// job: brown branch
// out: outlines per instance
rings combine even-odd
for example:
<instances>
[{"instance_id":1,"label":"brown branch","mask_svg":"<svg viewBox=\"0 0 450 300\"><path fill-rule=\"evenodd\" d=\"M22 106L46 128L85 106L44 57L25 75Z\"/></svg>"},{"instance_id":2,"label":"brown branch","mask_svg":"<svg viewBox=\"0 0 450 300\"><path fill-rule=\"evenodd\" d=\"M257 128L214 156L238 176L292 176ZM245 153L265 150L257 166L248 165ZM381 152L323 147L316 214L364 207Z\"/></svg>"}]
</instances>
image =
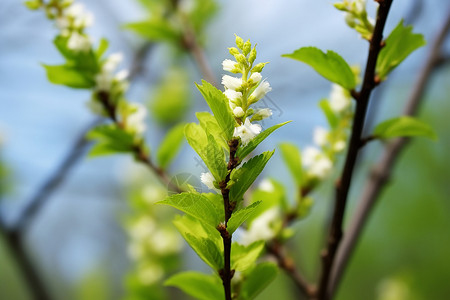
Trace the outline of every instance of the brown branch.
<instances>
[{"instance_id":1,"label":"brown branch","mask_svg":"<svg viewBox=\"0 0 450 300\"><path fill-rule=\"evenodd\" d=\"M232 300L231 280L234 274L234 270L231 270L231 256L232 234L227 231L227 224L233 212L235 207L235 203L230 202L229 195L230 190L227 186L230 180L231 173L239 164L239 160L236 156L237 149L239 144L239 140L235 139L231 139L228 143L230 150L230 155L227 167L228 173L223 181L219 183L220 188L224 203L224 215L225 217L224 224L219 225L217 229L220 233L223 240L224 250L224 268L219 271L219 276L221 277L224 288L225 294L225 300Z\"/></svg>"},{"instance_id":2,"label":"brown branch","mask_svg":"<svg viewBox=\"0 0 450 300\"><path fill-rule=\"evenodd\" d=\"M401 138L387 145L381 159L372 172L366 183L365 187L358 203L359 203L337 255L335 264L332 271L330 283L328 287L328 292L331 296L336 291L342 278L344 272L356 246L374 205L385 185L388 181L395 164L401 153L408 143L409 139ZM450 10L447 17L430 50L429 54L416 82L404 110L404 115L415 115L418 110L424 94L434 71L444 62L441 59L441 49L450 29Z\"/></svg>"},{"instance_id":3,"label":"brown branch","mask_svg":"<svg viewBox=\"0 0 450 300\"><path fill-rule=\"evenodd\" d=\"M302 275L298 270L295 265L293 259L286 255L283 251L283 245L277 241L273 241L265 246L267 250L276 260L279 267L285 271L285 272L292 280L301 293L305 295L309 298L313 297L315 294L315 289Z\"/></svg>"},{"instance_id":4,"label":"brown branch","mask_svg":"<svg viewBox=\"0 0 450 300\"><path fill-rule=\"evenodd\" d=\"M356 98L356 109L349 146L342 174L336 185L336 194L335 205L330 230L328 236L326 249L321 252L322 262L322 269L317 292L317 299L322 300L330 299L331 295L327 295L327 288L330 276L330 272L333 265L335 256L342 236L342 228L348 194L350 187L355 164L360 147L361 136L366 116L366 112L372 90L376 87L377 83L375 76L375 71L377 59L382 46L383 31L392 2L392 0L378 0L379 5L375 27L370 43L369 52L361 91L357 93L353 93Z\"/></svg>"}]
</instances>

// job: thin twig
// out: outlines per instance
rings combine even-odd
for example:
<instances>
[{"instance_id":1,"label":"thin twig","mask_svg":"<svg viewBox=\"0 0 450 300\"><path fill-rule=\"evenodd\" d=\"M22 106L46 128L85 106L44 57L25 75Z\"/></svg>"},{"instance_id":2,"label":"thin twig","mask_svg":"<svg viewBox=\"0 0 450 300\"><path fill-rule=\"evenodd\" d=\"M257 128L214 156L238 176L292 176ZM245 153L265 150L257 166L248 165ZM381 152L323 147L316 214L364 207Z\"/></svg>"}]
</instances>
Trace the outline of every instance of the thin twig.
<instances>
[{"instance_id":1,"label":"thin twig","mask_svg":"<svg viewBox=\"0 0 450 300\"><path fill-rule=\"evenodd\" d=\"M388 180L396 162L409 140L405 138L400 138L387 145L380 161L374 168L366 183L365 187L358 203L359 203L337 255L335 264L332 271L330 282L328 289L329 295L334 294L338 287L348 263L358 242L362 232L376 201ZM424 66L418 77L404 110L404 115L415 115L417 112L433 73L443 62L441 59L441 48L450 30L450 10L442 28L432 46Z\"/></svg>"},{"instance_id":2,"label":"thin twig","mask_svg":"<svg viewBox=\"0 0 450 300\"><path fill-rule=\"evenodd\" d=\"M335 255L342 237L342 228L345 212L348 194L350 187L355 164L360 147L361 136L366 115L366 112L372 90L376 87L375 71L377 59L382 46L383 31L392 2L392 0L378 0L379 6L376 22L372 38L371 37L369 52L361 91L357 93L351 93L355 96L356 102L356 110L352 130L349 147L344 166L343 172L336 185L336 195L335 204L331 226L328 237L326 249L321 253L322 261L322 269L317 292L317 299L321 300L325 300L329 299L331 295L327 295L327 288L330 276L330 272L334 262Z\"/></svg>"},{"instance_id":3,"label":"thin twig","mask_svg":"<svg viewBox=\"0 0 450 300\"><path fill-rule=\"evenodd\" d=\"M271 243L267 244L266 248L269 253L275 258L279 267L284 270L287 275L291 278L300 292L310 298L315 294L315 289L302 275L298 270L295 265L293 259L288 256L284 253L283 254L284 249L283 245L276 241L272 241Z\"/></svg>"},{"instance_id":4,"label":"thin twig","mask_svg":"<svg viewBox=\"0 0 450 300\"><path fill-rule=\"evenodd\" d=\"M228 142L230 150L230 154L227 167L228 173L223 181L219 183L224 204L224 215L225 217L224 224L219 224L218 228L217 228L220 233L223 240L224 250L224 267L219 272L224 288L225 296L225 300L232 300L231 280L234 274L234 270L231 270L231 255L232 233L228 232L227 227L228 222L231 217L235 207L235 203L230 201L229 194L231 190L227 187L231 177L231 173L239 164L239 160L236 156L237 149L239 144L239 140L233 139Z\"/></svg>"}]
</instances>

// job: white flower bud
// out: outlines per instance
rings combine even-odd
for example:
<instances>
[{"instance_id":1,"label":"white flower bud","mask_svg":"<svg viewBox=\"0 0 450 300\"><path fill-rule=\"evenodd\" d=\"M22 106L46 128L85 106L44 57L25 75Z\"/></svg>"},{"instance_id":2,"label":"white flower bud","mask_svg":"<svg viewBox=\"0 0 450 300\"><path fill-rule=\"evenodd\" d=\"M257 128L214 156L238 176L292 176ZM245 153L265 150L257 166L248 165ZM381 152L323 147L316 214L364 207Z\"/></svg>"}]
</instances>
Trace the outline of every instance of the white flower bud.
<instances>
[{"instance_id":1,"label":"white flower bud","mask_svg":"<svg viewBox=\"0 0 450 300\"><path fill-rule=\"evenodd\" d=\"M122 70L116 74L114 78L115 80L120 82L126 80L129 75L129 74L128 70Z\"/></svg>"},{"instance_id":2,"label":"white flower bud","mask_svg":"<svg viewBox=\"0 0 450 300\"><path fill-rule=\"evenodd\" d=\"M330 95L330 106L333 111L339 113L343 112L345 110L350 107L351 103L351 96L349 92L347 90L336 84L332 84L332 89Z\"/></svg>"},{"instance_id":3,"label":"white flower bud","mask_svg":"<svg viewBox=\"0 0 450 300\"><path fill-rule=\"evenodd\" d=\"M233 109L233 113L235 117L240 118L244 116L245 114L244 110L242 109L243 108L238 106Z\"/></svg>"},{"instance_id":4,"label":"white flower bud","mask_svg":"<svg viewBox=\"0 0 450 300\"><path fill-rule=\"evenodd\" d=\"M340 141L335 142L333 146L333 150L337 152L339 152L345 149L346 145L346 142L344 140L340 140Z\"/></svg>"},{"instance_id":5,"label":"white flower bud","mask_svg":"<svg viewBox=\"0 0 450 300\"><path fill-rule=\"evenodd\" d=\"M233 61L229 59L225 59L222 63L223 69L225 71L232 72L236 71L237 67L237 62Z\"/></svg>"},{"instance_id":6,"label":"white flower bud","mask_svg":"<svg viewBox=\"0 0 450 300\"><path fill-rule=\"evenodd\" d=\"M262 109L258 109L252 117L251 121L259 121L269 117L272 116L272 111L268 108L264 108Z\"/></svg>"},{"instance_id":7,"label":"white flower bud","mask_svg":"<svg viewBox=\"0 0 450 300\"><path fill-rule=\"evenodd\" d=\"M86 36L78 33L79 32L73 32L70 36L67 43L67 47L72 50L78 52L86 52L90 50L91 48L91 43L90 38Z\"/></svg>"},{"instance_id":8,"label":"white flower bud","mask_svg":"<svg viewBox=\"0 0 450 300\"><path fill-rule=\"evenodd\" d=\"M255 83L256 84L260 82L262 78L261 74L259 72L255 72L253 73L252 74L249 79L250 81L251 79L252 83Z\"/></svg>"},{"instance_id":9,"label":"white flower bud","mask_svg":"<svg viewBox=\"0 0 450 300\"><path fill-rule=\"evenodd\" d=\"M135 109L135 111L126 117L126 128L131 131L137 134L142 134L146 129L145 119L147 115L147 110L145 106L139 103L136 103L132 104Z\"/></svg>"},{"instance_id":10,"label":"white flower bud","mask_svg":"<svg viewBox=\"0 0 450 300\"><path fill-rule=\"evenodd\" d=\"M255 219L253 221L250 226L248 230L243 232L241 241L244 245L248 245L256 241L260 240L264 240L266 241L272 239L277 233L280 228L281 223L279 222L281 213L279 208L275 206L267 210Z\"/></svg>"}]
</instances>

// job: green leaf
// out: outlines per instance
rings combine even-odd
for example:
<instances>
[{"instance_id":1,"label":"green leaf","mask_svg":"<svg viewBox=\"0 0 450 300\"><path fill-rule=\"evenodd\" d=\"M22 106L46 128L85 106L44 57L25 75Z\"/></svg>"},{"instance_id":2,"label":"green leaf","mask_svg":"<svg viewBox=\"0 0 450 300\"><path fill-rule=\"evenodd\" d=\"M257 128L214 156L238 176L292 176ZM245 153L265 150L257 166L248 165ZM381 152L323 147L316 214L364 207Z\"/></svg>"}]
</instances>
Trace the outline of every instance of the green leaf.
<instances>
[{"instance_id":1,"label":"green leaf","mask_svg":"<svg viewBox=\"0 0 450 300\"><path fill-rule=\"evenodd\" d=\"M419 120L412 117L406 116L402 116L385 121L377 125L374 131L373 135L378 138L384 139L398 137L407 137L420 136L427 137L433 140L437 140L437 136L435 132L431 127L431 126Z\"/></svg>"},{"instance_id":2,"label":"green leaf","mask_svg":"<svg viewBox=\"0 0 450 300\"><path fill-rule=\"evenodd\" d=\"M200 125L194 123L190 123L185 126L185 135L188 142L201 158L211 172L215 179L218 183L222 181L226 177L227 173L227 166L225 160L225 155L223 150L217 143L214 137L203 129Z\"/></svg>"},{"instance_id":3,"label":"green leaf","mask_svg":"<svg viewBox=\"0 0 450 300\"><path fill-rule=\"evenodd\" d=\"M197 299L201 300L224 299L224 290L221 282L219 278L215 275L208 275L197 272L190 271L179 273L174 275L165 281L164 285L177 287L187 294Z\"/></svg>"},{"instance_id":4,"label":"green leaf","mask_svg":"<svg viewBox=\"0 0 450 300\"><path fill-rule=\"evenodd\" d=\"M291 122L292 121L286 121L288 122L281 123L273 126L265 130L259 134L253 139L244 147L239 148L237 152L237 156L241 162L248 154L249 154L263 141L272 133L277 129Z\"/></svg>"},{"instance_id":5,"label":"green leaf","mask_svg":"<svg viewBox=\"0 0 450 300\"><path fill-rule=\"evenodd\" d=\"M209 83L203 80L201 85L196 84L198 89L199 89L213 113L222 131L221 135L229 142L232 138L233 134L235 125L235 121L228 103L229 102L225 95L219 90Z\"/></svg>"},{"instance_id":6,"label":"green leaf","mask_svg":"<svg viewBox=\"0 0 450 300\"><path fill-rule=\"evenodd\" d=\"M43 65L46 70L48 79L51 82L55 84L64 85L74 88L81 88L85 89L95 87L95 81L91 78L86 77L85 75L80 73L79 70L74 67L69 66L65 65L57 65L53 66L47 65Z\"/></svg>"},{"instance_id":7,"label":"green leaf","mask_svg":"<svg viewBox=\"0 0 450 300\"><path fill-rule=\"evenodd\" d=\"M134 142L134 136L120 128L115 124L110 124L106 125L102 125L98 126L93 129L87 134L87 138L92 140L96 140L98 142L92 148L89 153L89 156L95 156L106 155L124 152L133 152Z\"/></svg>"},{"instance_id":8,"label":"green leaf","mask_svg":"<svg viewBox=\"0 0 450 300\"><path fill-rule=\"evenodd\" d=\"M159 148L157 154L157 159L160 167L164 169L171 163L180 149L184 139L184 130L185 124L179 124L171 129L166 135Z\"/></svg>"},{"instance_id":9,"label":"green leaf","mask_svg":"<svg viewBox=\"0 0 450 300\"><path fill-rule=\"evenodd\" d=\"M59 51L67 60L66 66L68 66L81 73L88 78L93 78L100 70L98 62L98 58L92 50L86 51L75 51L67 47L69 37L58 35L53 41L55 45Z\"/></svg>"},{"instance_id":10,"label":"green leaf","mask_svg":"<svg viewBox=\"0 0 450 300\"><path fill-rule=\"evenodd\" d=\"M254 214L256 210L255 210L261 202L262 201L258 201L244 208L238 210L234 212L228 221L227 226L227 231L231 234L250 217Z\"/></svg>"},{"instance_id":11,"label":"green leaf","mask_svg":"<svg viewBox=\"0 0 450 300\"><path fill-rule=\"evenodd\" d=\"M167 72L158 84L155 93L153 93L149 105L150 110L153 116L159 123L164 125L176 123L183 119L188 111L191 104L191 91L188 82L188 75L185 70L178 68L174 68Z\"/></svg>"},{"instance_id":12,"label":"green leaf","mask_svg":"<svg viewBox=\"0 0 450 300\"><path fill-rule=\"evenodd\" d=\"M326 99L324 99L319 102L319 106L322 110L325 115L330 126L330 127L334 129L335 128L338 126L339 120L338 118L332 109L331 109L329 101Z\"/></svg>"},{"instance_id":13,"label":"green leaf","mask_svg":"<svg viewBox=\"0 0 450 300\"><path fill-rule=\"evenodd\" d=\"M286 142L279 145L281 151L281 155L284 160L294 179L297 185L297 186L301 186L303 173L302 165L301 160L300 151L296 145Z\"/></svg>"},{"instance_id":14,"label":"green leaf","mask_svg":"<svg viewBox=\"0 0 450 300\"><path fill-rule=\"evenodd\" d=\"M106 51L109 45L109 41L103 38L100 41L98 48L95 53L97 57L97 59L100 59Z\"/></svg>"},{"instance_id":15,"label":"green leaf","mask_svg":"<svg viewBox=\"0 0 450 300\"><path fill-rule=\"evenodd\" d=\"M213 269L218 271L223 268L224 264L223 258L223 254L216 244L211 239L207 238L198 238L191 234L187 233L183 235L183 236L188 243L194 251L198 254L201 259Z\"/></svg>"},{"instance_id":16,"label":"green leaf","mask_svg":"<svg viewBox=\"0 0 450 300\"><path fill-rule=\"evenodd\" d=\"M194 6L190 11L188 16L191 23L194 29L197 34L202 33L205 27L209 20L216 14L218 6L214 0L196 0Z\"/></svg>"},{"instance_id":17,"label":"green leaf","mask_svg":"<svg viewBox=\"0 0 450 300\"><path fill-rule=\"evenodd\" d=\"M264 250L265 242L263 241L257 241L247 246L241 245L237 243L232 243L231 254L231 261L232 269L235 269L239 271L244 271L248 269L253 266L258 258Z\"/></svg>"},{"instance_id":18,"label":"green leaf","mask_svg":"<svg viewBox=\"0 0 450 300\"><path fill-rule=\"evenodd\" d=\"M176 215L173 223L184 238L185 234L190 234L199 238L205 238L209 239L214 242L219 250L222 251L223 247L223 241L221 236L219 232L216 228L212 228L211 226L207 225L202 221L189 215L185 214L186 215Z\"/></svg>"},{"instance_id":19,"label":"green leaf","mask_svg":"<svg viewBox=\"0 0 450 300\"><path fill-rule=\"evenodd\" d=\"M413 26L404 26L402 19L395 29L391 33L385 42L385 46L381 50L377 62L376 70L377 74L382 80L386 79L387 75L394 69L415 50L427 44L422 34L412 34Z\"/></svg>"},{"instance_id":20,"label":"green leaf","mask_svg":"<svg viewBox=\"0 0 450 300\"><path fill-rule=\"evenodd\" d=\"M342 57L336 53L330 50L325 53L319 49L314 47L304 47L295 51L291 54L286 54L281 56L301 61L309 65L322 76L330 81L336 83L349 90L355 88L356 84L355 77L350 67Z\"/></svg>"},{"instance_id":21,"label":"green leaf","mask_svg":"<svg viewBox=\"0 0 450 300\"><path fill-rule=\"evenodd\" d=\"M257 265L250 273L246 275L241 287L240 300L249 300L253 299L260 293L274 280L278 273L278 269L275 264L271 263L262 263Z\"/></svg>"},{"instance_id":22,"label":"green leaf","mask_svg":"<svg viewBox=\"0 0 450 300\"><path fill-rule=\"evenodd\" d=\"M29 0L24 2L25 6L27 6L28 9L32 10L36 10L40 8L42 4L41 3L40 1L36 0Z\"/></svg>"},{"instance_id":23,"label":"green leaf","mask_svg":"<svg viewBox=\"0 0 450 300\"><path fill-rule=\"evenodd\" d=\"M227 141L223 138L222 134L222 130L218 124L216 118L208 112L197 112L196 115L203 129L206 130L214 136L217 142L224 150L229 151L229 147Z\"/></svg>"},{"instance_id":24,"label":"green leaf","mask_svg":"<svg viewBox=\"0 0 450 300\"><path fill-rule=\"evenodd\" d=\"M231 175L231 180L235 182L231 187L230 192L230 197L231 201L239 202L242 199L244 194L262 171L267 163L274 153L274 149L273 151L267 151L259 155L252 158L247 162L243 164L240 168L233 171Z\"/></svg>"},{"instance_id":25,"label":"green leaf","mask_svg":"<svg viewBox=\"0 0 450 300\"><path fill-rule=\"evenodd\" d=\"M150 41L159 42L168 42L172 43L177 44L181 42L181 33L172 26L167 20L163 19L156 18L151 20L125 24L125 28L130 30L138 34L144 38Z\"/></svg>"},{"instance_id":26,"label":"green leaf","mask_svg":"<svg viewBox=\"0 0 450 300\"><path fill-rule=\"evenodd\" d=\"M192 216L209 225L215 228L221 222L220 217L220 213L216 210L217 206L211 202L209 198L197 193L189 193L185 192L187 193L176 194L169 196L165 200L157 202L159 204L169 205Z\"/></svg>"}]
</instances>

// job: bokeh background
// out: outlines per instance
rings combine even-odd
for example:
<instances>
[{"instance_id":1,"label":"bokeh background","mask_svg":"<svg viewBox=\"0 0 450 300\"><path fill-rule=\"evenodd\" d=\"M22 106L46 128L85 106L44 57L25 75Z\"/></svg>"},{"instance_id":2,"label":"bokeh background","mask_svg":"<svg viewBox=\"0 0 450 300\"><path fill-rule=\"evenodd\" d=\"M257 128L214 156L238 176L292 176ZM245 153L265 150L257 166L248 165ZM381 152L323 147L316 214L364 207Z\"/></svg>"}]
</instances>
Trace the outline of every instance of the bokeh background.
<instances>
[{"instance_id":1,"label":"bokeh background","mask_svg":"<svg viewBox=\"0 0 450 300\"><path fill-rule=\"evenodd\" d=\"M450 292L450 161L448 157L450 142L448 115L450 111L450 67L447 63L432 75L420 116L434 127L440 137L437 142L421 139L414 140L402 157L387 188L382 194L346 274L337 298L342 300L361 299L447 299ZM90 93L50 84L40 63L55 64L63 61L51 42L57 31L42 13L29 12L18 0L1 0L0 6L0 159L9 174L2 181L0 214L9 224L13 224L20 212L49 175L53 173L81 133L95 119L85 105ZM125 294L123 279L132 267L127 251L127 237L122 226L130 211L127 199L132 181L147 172L136 166L131 158L122 155L92 159L82 158L66 179L51 196L26 236L29 251L57 299L122 299ZM353 64L365 64L368 43L345 25L342 14L333 8L331 1L282 0L244 1L219 1L219 11L208 27L205 47L208 60L218 79L222 74L221 61L229 56L227 48L234 44L234 33L257 43L259 61L271 61L264 71L273 88L268 101L275 114L263 125L268 126L287 120L295 120L292 124L281 129L261 147L274 148L282 141L289 141L303 147L311 142L313 127L327 124L317 105L319 100L328 96L330 85L306 66L279 56L303 46L313 45L323 49L333 49ZM106 37L110 42L110 53L119 51L125 54L124 68L129 67L134 53L144 41L122 28L123 23L141 20L147 15L137 1L91 0L82 2L95 16L95 25L88 31L95 39ZM318 256L325 230L324 220L331 206L332 182L328 182L315 194L316 202L310 216L296 225L297 233L290 244L296 252L297 263L311 280L317 277ZM370 108L374 115L371 125L400 113L428 50L427 46L418 50L401 65L375 94L377 105ZM430 42L449 11L450 3L446 0L411 1L397 0L393 4L386 29L389 33L402 17ZM171 64L166 46L156 46L144 62L144 71L132 84L127 97L131 100L148 104L157 84ZM8 250L0 239L0 299L30 299ZM378 158L384 145L377 142L367 147L361 159L351 193L352 208L355 204L369 168ZM208 109L192 83L201 81L201 75L190 61L182 65L189 75L192 104L186 114L186 120L194 120L194 112ZM172 168L172 174L188 173L198 177L203 170L196 162L194 151L185 146ZM259 299L295 299L295 289L281 272L277 279ZM293 184L280 157L275 155L264 174L285 183L289 194L293 195ZM150 116L148 139L151 147L158 145L167 130ZM203 269L201 261L193 259L186 266ZM369 11L374 14L374 6L370 2Z\"/></svg>"}]
</instances>

